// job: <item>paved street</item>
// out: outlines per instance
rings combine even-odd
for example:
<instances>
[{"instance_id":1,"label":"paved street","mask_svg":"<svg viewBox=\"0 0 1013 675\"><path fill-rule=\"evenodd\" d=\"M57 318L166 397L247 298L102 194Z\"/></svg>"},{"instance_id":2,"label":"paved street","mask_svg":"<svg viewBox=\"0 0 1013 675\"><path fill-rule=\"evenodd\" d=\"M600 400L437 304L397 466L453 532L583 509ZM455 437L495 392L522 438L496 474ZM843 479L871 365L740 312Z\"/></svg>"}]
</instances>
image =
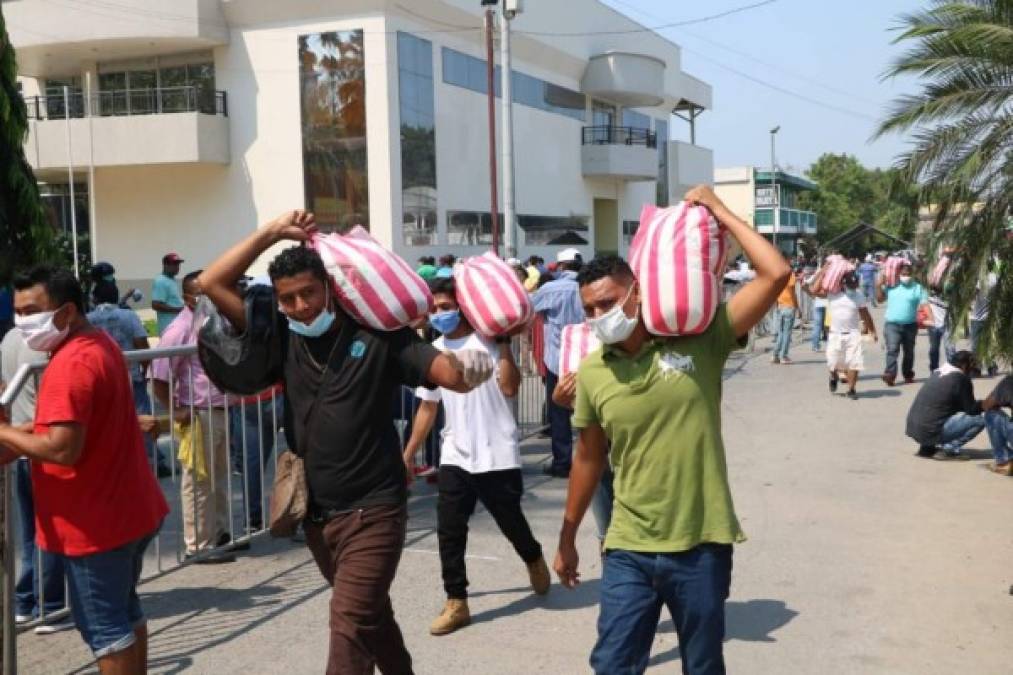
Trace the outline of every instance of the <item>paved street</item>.
<instances>
[{"instance_id":1,"label":"paved street","mask_svg":"<svg viewBox=\"0 0 1013 675\"><path fill-rule=\"evenodd\" d=\"M822 358L805 344L793 347L794 366L773 366L763 351L737 356L729 365L724 400L724 428L736 506L750 540L736 549L732 594L728 606L727 659L730 673L768 674L805 673L1009 674L1013 660L1013 596L1011 504L1013 480L985 472L987 440L983 434L971 446L977 461L956 464L919 460L903 434L903 419L917 387L886 388L875 376L882 364L882 349L870 345L859 402L828 394ZM555 586L547 598L533 598L527 590L525 570L484 510L472 522L469 567L474 625L446 638L430 638L426 628L443 601L436 550L434 496L429 486L420 486L412 497L408 544L394 588L394 606L420 674L584 673L594 637L600 569L589 516L581 535L584 584L572 593ZM235 564L215 567L189 567L142 585L144 604L152 618L151 670L160 673L321 673L326 657L328 592L303 546L262 539ZM538 443L526 447L527 513L551 560L566 484L540 475L547 448ZM19 643L22 673L91 672L87 653L76 632L47 637L23 636ZM649 672L679 672L679 651L670 620L663 617ZM927 344L919 337L918 378L927 375ZM991 380L975 382L979 398L991 390Z\"/></svg>"}]
</instances>

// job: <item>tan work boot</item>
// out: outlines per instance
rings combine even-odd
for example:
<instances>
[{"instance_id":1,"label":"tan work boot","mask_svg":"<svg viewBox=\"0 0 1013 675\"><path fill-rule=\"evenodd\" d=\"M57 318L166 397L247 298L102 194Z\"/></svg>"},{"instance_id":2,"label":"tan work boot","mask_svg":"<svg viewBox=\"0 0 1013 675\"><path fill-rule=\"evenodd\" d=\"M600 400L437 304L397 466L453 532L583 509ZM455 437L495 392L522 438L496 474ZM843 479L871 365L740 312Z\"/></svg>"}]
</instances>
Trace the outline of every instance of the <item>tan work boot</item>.
<instances>
[{"instance_id":1,"label":"tan work boot","mask_svg":"<svg viewBox=\"0 0 1013 675\"><path fill-rule=\"evenodd\" d=\"M550 574L546 563L544 557L540 557L536 561L527 564L527 568L532 589L537 595L544 595L548 593L551 582Z\"/></svg>"},{"instance_id":2,"label":"tan work boot","mask_svg":"<svg viewBox=\"0 0 1013 675\"><path fill-rule=\"evenodd\" d=\"M436 636L446 635L470 624L471 618L467 600L463 599L448 599L442 612L430 625L430 634Z\"/></svg>"}]
</instances>

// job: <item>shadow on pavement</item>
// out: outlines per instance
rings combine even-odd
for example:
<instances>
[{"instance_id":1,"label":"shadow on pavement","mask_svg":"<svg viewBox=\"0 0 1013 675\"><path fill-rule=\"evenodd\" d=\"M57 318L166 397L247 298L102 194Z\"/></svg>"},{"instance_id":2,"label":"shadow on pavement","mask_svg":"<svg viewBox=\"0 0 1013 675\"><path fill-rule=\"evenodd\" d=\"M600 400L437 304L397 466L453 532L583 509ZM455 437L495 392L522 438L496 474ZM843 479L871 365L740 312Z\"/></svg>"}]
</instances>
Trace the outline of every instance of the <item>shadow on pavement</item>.
<instances>
[{"instance_id":1,"label":"shadow on pavement","mask_svg":"<svg viewBox=\"0 0 1013 675\"><path fill-rule=\"evenodd\" d=\"M772 643L777 640L770 634L786 625L797 616L798 612L789 608L783 601L768 599L755 599L746 601L730 601L726 603L726 630L725 641L737 640ZM674 661L680 658L680 647L676 646L671 649L651 657L648 665L655 666ZM674 626L671 619L666 619L658 626L658 632L674 632Z\"/></svg>"},{"instance_id":2,"label":"shadow on pavement","mask_svg":"<svg viewBox=\"0 0 1013 675\"><path fill-rule=\"evenodd\" d=\"M327 586L312 559L298 564L248 588L184 587L142 594L142 602L149 619L172 617L178 618L152 632L150 638L149 669L161 673L181 673L192 667L195 655L229 642L257 627L267 623L327 590ZM76 673L94 672L94 664L72 671Z\"/></svg>"},{"instance_id":3,"label":"shadow on pavement","mask_svg":"<svg viewBox=\"0 0 1013 675\"><path fill-rule=\"evenodd\" d=\"M598 605L600 590L600 579L593 579L582 583L572 590L565 589L557 584L553 585L549 593L545 596L531 595L529 587L515 589L529 594L506 605L477 613L472 615L472 624L490 621L500 617L513 616L534 609L540 609L554 611L563 611ZM498 591L503 594L508 591Z\"/></svg>"},{"instance_id":4,"label":"shadow on pavement","mask_svg":"<svg viewBox=\"0 0 1013 675\"><path fill-rule=\"evenodd\" d=\"M865 398L874 399L890 397L897 397L902 395L901 391L894 389L881 389L877 390L872 390L866 391L858 390L859 398Z\"/></svg>"}]
</instances>

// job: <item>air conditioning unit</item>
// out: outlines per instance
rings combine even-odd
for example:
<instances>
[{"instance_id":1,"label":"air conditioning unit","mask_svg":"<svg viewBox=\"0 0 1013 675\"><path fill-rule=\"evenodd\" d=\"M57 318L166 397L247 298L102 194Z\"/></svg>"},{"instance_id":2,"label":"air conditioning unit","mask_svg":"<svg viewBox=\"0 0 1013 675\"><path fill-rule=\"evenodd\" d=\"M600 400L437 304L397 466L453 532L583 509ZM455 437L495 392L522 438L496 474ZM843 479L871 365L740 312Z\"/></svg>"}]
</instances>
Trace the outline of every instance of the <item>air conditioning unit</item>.
<instances>
[{"instance_id":1,"label":"air conditioning unit","mask_svg":"<svg viewBox=\"0 0 1013 675\"><path fill-rule=\"evenodd\" d=\"M522 13L524 4L523 0L504 0L503 8L505 13L515 14Z\"/></svg>"}]
</instances>

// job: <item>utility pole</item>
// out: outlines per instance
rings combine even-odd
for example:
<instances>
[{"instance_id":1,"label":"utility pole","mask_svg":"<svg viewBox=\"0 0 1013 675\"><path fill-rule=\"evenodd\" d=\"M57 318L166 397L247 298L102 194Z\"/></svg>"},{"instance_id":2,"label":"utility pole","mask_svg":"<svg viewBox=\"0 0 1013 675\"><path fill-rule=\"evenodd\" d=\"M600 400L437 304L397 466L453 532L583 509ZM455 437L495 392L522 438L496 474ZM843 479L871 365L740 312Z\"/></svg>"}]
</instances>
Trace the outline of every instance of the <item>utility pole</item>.
<instances>
[{"instance_id":1,"label":"utility pole","mask_svg":"<svg viewBox=\"0 0 1013 675\"><path fill-rule=\"evenodd\" d=\"M775 138L780 129L779 125L770 130L771 148L771 194L773 231L772 240L774 247L778 248L778 240L780 201L776 186Z\"/></svg>"},{"instance_id":2,"label":"utility pole","mask_svg":"<svg viewBox=\"0 0 1013 675\"><path fill-rule=\"evenodd\" d=\"M499 255L498 193L498 181L496 155L495 122L495 89L494 66L494 37L493 37L495 14L492 6L496 4L496 0L483 0L481 5L486 6L485 19L487 89L490 177L492 240L493 253Z\"/></svg>"},{"instance_id":3,"label":"utility pole","mask_svg":"<svg viewBox=\"0 0 1013 675\"><path fill-rule=\"evenodd\" d=\"M519 3L504 0L501 18L501 42L502 154L505 243L505 258L512 258L517 256L514 172L514 160L512 106L512 79L510 35L510 22L520 10Z\"/></svg>"},{"instance_id":4,"label":"utility pole","mask_svg":"<svg viewBox=\"0 0 1013 675\"><path fill-rule=\"evenodd\" d=\"M70 119L70 107L69 86L63 85L63 92L67 147L69 192L70 204L70 215L72 230L73 269L75 278L80 279L80 275L78 259L78 245L75 194L73 168L72 133Z\"/></svg>"}]
</instances>

